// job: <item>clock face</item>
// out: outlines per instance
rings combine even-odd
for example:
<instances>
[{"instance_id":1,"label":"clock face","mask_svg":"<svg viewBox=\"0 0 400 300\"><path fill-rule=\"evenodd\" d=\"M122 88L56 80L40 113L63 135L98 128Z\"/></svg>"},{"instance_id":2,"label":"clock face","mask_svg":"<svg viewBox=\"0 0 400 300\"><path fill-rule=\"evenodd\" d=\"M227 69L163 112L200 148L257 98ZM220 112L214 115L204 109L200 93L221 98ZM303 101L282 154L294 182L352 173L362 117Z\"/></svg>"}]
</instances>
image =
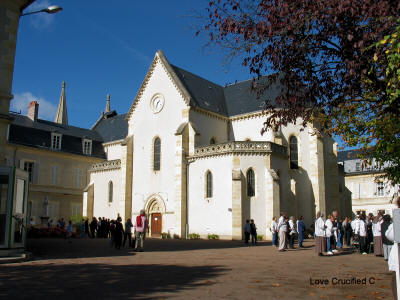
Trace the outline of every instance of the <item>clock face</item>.
<instances>
[{"instance_id":1,"label":"clock face","mask_svg":"<svg viewBox=\"0 0 400 300\"><path fill-rule=\"evenodd\" d=\"M162 109L164 105L164 98L162 96L158 95L152 99L151 106L153 113L159 113Z\"/></svg>"}]
</instances>

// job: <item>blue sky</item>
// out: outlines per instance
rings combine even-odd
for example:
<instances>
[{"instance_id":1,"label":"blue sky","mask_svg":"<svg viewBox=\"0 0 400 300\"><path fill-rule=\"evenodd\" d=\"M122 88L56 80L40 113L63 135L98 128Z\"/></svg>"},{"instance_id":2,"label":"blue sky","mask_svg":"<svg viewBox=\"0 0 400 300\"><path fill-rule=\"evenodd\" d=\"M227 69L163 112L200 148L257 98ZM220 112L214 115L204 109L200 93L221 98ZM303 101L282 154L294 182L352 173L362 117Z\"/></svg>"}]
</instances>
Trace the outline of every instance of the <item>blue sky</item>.
<instances>
[{"instance_id":1,"label":"blue sky","mask_svg":"<svg viewBox=\"0 0 400 300\"><path fill-rule=\"evenodd\" d=\"M223 63L224 53L219 49L205 49L205 37L194 37L199 20L195 16L200 12L204 13L209 0L177 1L144 1L122 0L115 1L97 0L38 0L24 11L27 12L53 5L60 5L64 10L54 15L42 13L21 17L17 45L13 85L14 98L11 102L11 110L26 113L27 104L33 100L39 100L39 118L53 120L60 95L62 81L66 81L66 91L69 123L76 126L90 128L104 109L107 93L111 94L111 107L119 113L127 112L144 78L156 51L161 48L171 63L217 83L223 85L227 83L250 78L249 71L241 66L239 61L226 67Z\"/></svg>"}]
</instances>

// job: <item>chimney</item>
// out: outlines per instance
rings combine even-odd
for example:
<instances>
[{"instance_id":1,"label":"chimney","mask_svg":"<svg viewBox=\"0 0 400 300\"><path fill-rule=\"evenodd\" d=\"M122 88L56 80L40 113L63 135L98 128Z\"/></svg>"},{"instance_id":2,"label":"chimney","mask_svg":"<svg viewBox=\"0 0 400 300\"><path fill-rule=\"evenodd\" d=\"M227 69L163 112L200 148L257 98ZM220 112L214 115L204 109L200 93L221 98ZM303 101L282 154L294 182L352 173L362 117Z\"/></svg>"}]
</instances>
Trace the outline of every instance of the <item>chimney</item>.
<instances>
[{"instance_id":1,"label":"chimney","mask_svg":"<svg viewBox=\"0 0 400 300\"><path fill-rule=\"evenodd\" d=\"M28 115L27 115L32 121L36 121L38 117L38 115L39 105L37 101L32 101L29 103L28 110Z\"/></svg>"}]
</instances>

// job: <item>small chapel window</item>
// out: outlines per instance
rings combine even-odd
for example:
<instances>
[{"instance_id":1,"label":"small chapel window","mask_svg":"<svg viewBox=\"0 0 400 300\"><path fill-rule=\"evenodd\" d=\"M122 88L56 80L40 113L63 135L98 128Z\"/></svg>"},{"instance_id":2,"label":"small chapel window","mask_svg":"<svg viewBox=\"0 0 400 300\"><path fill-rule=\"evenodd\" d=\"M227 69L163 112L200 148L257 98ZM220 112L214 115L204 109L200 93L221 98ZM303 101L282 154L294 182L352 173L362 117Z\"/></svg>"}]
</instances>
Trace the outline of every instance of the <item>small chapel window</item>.
<instances>
[{"instance_id":1,"label":"small chapel window","mask_svg":"<svg viewBox=\"0 0 400 300\"><path fill-rule=\"evenodd\" d=\"M216 141L214 137L210 139L210 145L212 145L216 144Z\"/></svg>"},{"instance_id":2,"label":"small chapel window","mask_svg":"<svg viewBox=\"0 0 400 300\"><path fill-rule=\"evenodd\" d=\"M161 146L161 142L160 138L157 137L154 141L154 145L153 152L154 155L153 160L153 170L155 171L159 171L160 169L160 160Z\"/></svg>"},{"instance_id":3,"label":"small chapel window","mask_svg":"<svg viewBox=\"0 0 400 300\"><path fill-rule=\"evenodd\" d=\"M211 198L213 193L212 186L212 173L209 171L208 170L206 177L206 198Z\"/></svg>"},{"instance_id":4,"label":"small chapel window","mask_svg":"<svg viewBox=\"0 0 400 300\"><path fill-rule=\"evenodd\" d=\"M113 202L113 182L111 181L109 181L108 186L108 202L111 203Z\"/></svg>"},{"instance_id":5,"label":"small chapel window","mask_svg":"<svg viewBox=\"0 0 400 300\"><path fill-rule=\"evenodd\" d=\"M290 158L290 168L293 169L297 169L298 167L298 144L297 139L295 136L291 136L289 140Z\"/></svg>"},{"instance_id":6,"label":"small chapel window","mask_svg":"<svg viewBox=\"0 0 400 300\"><path fill-rule=\"evenodd\" d=\"M253 169L249 169L247 172L246 176L247 184L247 196L250 197L255 196L255 178Z\"/></svg>"}]
</instances>

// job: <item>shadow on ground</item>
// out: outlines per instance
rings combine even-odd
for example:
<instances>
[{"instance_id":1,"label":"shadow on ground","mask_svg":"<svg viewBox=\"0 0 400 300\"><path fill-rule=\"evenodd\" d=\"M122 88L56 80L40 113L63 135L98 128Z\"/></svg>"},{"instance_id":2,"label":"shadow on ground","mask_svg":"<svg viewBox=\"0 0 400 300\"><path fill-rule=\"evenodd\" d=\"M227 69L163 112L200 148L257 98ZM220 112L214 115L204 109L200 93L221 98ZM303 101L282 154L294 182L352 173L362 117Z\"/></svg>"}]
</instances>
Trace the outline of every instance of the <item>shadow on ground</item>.
<instances>
[{"instance_id":1,"label":"shadow on ground","mask_svg":"<svg viewBox=\"0 0 400 300\"><path fill-rule=\"evenodd\" d=\"M136 254L132 248L124 247L118 250L110 246L110 239L72 239L71 243L63 239L27 239L27 250L33 254L33 259L54 259L77 258L100 257L125 256L131 256ZM258 247L271 246L271 242L261 242L254 246L246 246L243 241L221 240L176 240L172 239L168 240L154 239L148 238L145 242L145 252L172 251L185 251L205 249L219 249L245 247Z\"/></svg>"},{"instance_id":2,"label":"shadow on ground","mask_svg":"<svg viewBox=\"0 0 400 300\"><path fill-rule=\"evenodd\" d=\"M84 299L153 299L149 294L175 292L184 289L198 288L199 286L213 284L212 279L229 271L229 269L217 266L192 266L162 265L117 265L95 264L52 264L44 266L30 265L20 265L16 266L8 265L0 266L0 299L7 299Z\"/></svg>"}]
</instances>

